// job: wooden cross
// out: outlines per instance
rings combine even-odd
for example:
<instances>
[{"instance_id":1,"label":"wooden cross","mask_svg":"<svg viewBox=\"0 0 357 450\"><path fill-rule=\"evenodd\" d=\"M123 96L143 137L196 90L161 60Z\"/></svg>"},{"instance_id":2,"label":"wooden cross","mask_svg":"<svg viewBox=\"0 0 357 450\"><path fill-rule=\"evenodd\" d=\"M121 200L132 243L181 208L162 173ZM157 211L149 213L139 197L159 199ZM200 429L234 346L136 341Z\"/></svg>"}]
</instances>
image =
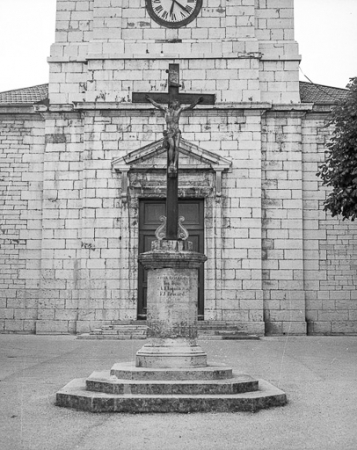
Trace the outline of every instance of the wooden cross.
<instances>
[{"instance_id":1,"label":"wooden cross","mask_svg":"<svg viewBox=\"0 0 357 450\"><path fill-rule=\"evenodd\" d=\"M169 64L169 68L166 72L168 73L168 93L157 93L149 92L145 93L141 92L132 94L132 103L147 103L146 95L150 95L152 99L158 103L168 104L170 100L171 101L176 100L181 104L190 104L196 101L200 97L204 98L201 104L206 105L215 105L215 94L198 94L180 93L178 89L182 86L180 84L179 69L179 64Z\"/></svg>"},{"instance_id":2,"label":"wooden cross","mask_svg":"<svg viewBox=\"0 0 357 450\"><path fill-rule=\"evenodd\" d=\"M161 108L160 103L169 104L170 102L177 101L181 104L189 104L193 105L199 101L200 104L213 105L215 102L215 95L211 94L188 94L179 92L180 85L179 68L179 64L169 64L168 75L168 93L133 93L132 100L133 103L145 103L149 101L147 97L149 96L155 106ZM178 159L176 165L177 172L174 174L170 173L170 159L168 150L167 186L166 209L166 240L177 240L179 235L178 232L178 178L177 174L178 170ZM175 148L178 156L179 148Z\"/></svg>"}]
</instances>

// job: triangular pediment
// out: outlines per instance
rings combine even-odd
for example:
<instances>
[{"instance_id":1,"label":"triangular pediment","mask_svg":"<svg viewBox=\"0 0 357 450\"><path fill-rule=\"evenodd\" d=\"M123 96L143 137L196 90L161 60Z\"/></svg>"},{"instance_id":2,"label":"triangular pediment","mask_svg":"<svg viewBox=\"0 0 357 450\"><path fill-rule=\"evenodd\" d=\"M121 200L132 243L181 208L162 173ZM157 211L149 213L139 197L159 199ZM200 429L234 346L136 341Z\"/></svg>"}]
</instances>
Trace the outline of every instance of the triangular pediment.
<instances>
[{"instance_id":1,"label":"triangular pediment","mask_svg":"<svg viewBox=\"0 0 357 450\"><path fill-rule=\"evenodd\" d=\"M163 146L164 138L141 148L133 151L122 157L113 160L112 165L115 170L123 171L134 170L161 170L166 169L167 163L166 149ZM179 151L179 164L180 170L194 170L201 169L220 171L228 170L231 166L231 161L213 152L204 149L184 139L181 139Z\"/></svg>"}]
</instances>

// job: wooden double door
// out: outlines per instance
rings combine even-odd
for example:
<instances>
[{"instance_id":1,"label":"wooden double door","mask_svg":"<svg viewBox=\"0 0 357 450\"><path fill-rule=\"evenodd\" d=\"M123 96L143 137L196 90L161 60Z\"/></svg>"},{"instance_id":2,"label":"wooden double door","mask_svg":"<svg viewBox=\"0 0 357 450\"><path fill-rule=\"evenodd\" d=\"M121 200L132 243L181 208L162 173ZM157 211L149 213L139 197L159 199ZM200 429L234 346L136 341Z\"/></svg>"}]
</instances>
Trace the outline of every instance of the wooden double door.
<instances>
[{"instance_id":1,"label":"wooden double door","mask_svg":"<svg viewBox=\"0 0 357 450\"><path fill-rule=\"evenodd\" d=\"M151 250L151 243L156 239L155 232L160 224L160 216L165 215L165 199L150 200L142 199L139 204L139 253L147 252ZM203 199L179 199L179 216L183 216L185 220L183 224L189 233L189 241L193 242L193 250L204 254L204 203ZM140 263L138 271L138 319L146 319L147 297L147 272ZM198 274L198 316L199 320L203 320L204 314L204 267L202 264Z\"/></svg>"}]
</instances>

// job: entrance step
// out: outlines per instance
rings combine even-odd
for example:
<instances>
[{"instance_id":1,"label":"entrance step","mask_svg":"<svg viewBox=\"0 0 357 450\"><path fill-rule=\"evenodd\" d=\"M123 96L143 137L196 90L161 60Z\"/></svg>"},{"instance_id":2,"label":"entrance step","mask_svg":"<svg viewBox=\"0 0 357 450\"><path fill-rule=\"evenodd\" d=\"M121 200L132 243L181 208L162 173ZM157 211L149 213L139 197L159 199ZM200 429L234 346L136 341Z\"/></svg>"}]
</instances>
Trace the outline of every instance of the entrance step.
<instances>
[{"instance_id":1,"label":"entrance step","mask_svg":"<svg viewBox=\"0 0 357 450\"><path fill-rule=\"evenodd\" d=\"M103 324L100 328L95 329L89 333L84 333L77 336L78 339L108 339L112 340L116 339L121 340L134 340L146 339L146 334L147 330L146 321L125 321L120 322L112 322ZM260 336L253 334L249 334L239 330L239 325L234 325L224 322L211 322L198 321L198 338L202 340L258 340Z\"/></svg>"}]
</instances>

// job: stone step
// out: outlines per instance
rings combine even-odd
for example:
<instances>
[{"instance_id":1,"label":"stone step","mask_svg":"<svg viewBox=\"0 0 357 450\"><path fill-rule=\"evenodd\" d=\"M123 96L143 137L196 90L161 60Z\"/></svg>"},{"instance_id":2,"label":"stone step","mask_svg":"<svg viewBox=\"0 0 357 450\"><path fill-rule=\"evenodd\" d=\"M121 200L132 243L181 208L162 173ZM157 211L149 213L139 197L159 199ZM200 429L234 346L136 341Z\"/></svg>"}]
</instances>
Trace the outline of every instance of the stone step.
<instances>
[{"instance_id":1,"label":"stone step","mask_svg":"<svg viewBox=\"0 0 357 450\"><path fill-rule=\"evenodd\" d=\"M235 329L239 328L239 323L235 323L223 321L210 321L200 320L196 323L199 329ZM121 321L115 320L117 321L104 321L101 327L112 326L147 326L146 320L125 320Z\"/></svg>"},{"instance_id":2,"label":"stone step","mask_svg":"<svg viewBox=\"0 0 357 450\"><path fill-rule=\"evenodd\" d=\"M198 330L198 335L200 339L216 339L239 340L258 340L260 339L258 335L247 334L240 332L235 329L229 330L221 330Z\"/></svg>"},{"instance_id":3,"label":"stone step","mask_svg":"<svg viewBox=\"0 0 357 450\"><path fill-rule=\"evenodd\" d=\"M84 334L79 335L78 334L77 339L84 340L144 340L146 339L146 335L140 334L90 334L84 333Z\"/></svg>"},{"instance_id":4,"label":"stone step","mask_svg":"<svg viewBox=\"0 0 357 450\"><path fill-rule=\"evenodd\" d=\"M229 334L227 333L233 334L237 334L244 335L246 334L236 329L238 328L235 327L228 327L223 329L219 328L215 328L211 327L213 328L203 328L199 329L199 332L203 334Z\"/></svg>"},{"instance_id":5,"label":"stone step","mask_svg":"<svg viewBox=\"0 0 357 450\"><path fill-rule=\"evenodd\" d=\"M130 380L119 379L110 375L110 371L103 371L101 372L93 372L86 381L86 387L88 391L100 392L108 394L125 395L131 394L136 395L224 395L237 394L245 392L256 391L258 388L258 382L249 376L241 374L235 374L233 378L221 380Z\"/></svg>"},{"instance_id":6,"label":"stone step","mask_svg":"<svg viewBox=\"0 0 357 450\"><path fill-rule=\"evenodd\" d=\"M88 333L78 335L78 339L93 339L93 336L102 339L113 339L117 336L118 339L146 339L147 327L148 326L135 324L136 325L128 324L124 325L116 324L109 325L107 324ZM259 336L255 335L247 334L237 330L237 327L231 326L224 329L219 329L211 325L204 327L198 327L198 335L199 339L208 340L216 340L220 339L231 340L259 340Z\"/></svg>"},{"instance_id":7,"label":"stone step","mask_svg":"<svg viewBox=\"0 0 357 450\"><path fill-rule=\"evenodd\" d=\"M135 326L127 325L107 325L100 328L96 328L91 332L105 332L109 330L117 330L125 332L128 331L142 331L146 332L147 328L147 326L133 325Z\"/></svg>"},{"instance_id":8,"label":"stone step","mask_svg":"<svg viewBox=\"0 0 357 450\"><path fill-rule=\"evenodd\" d=\"M224 364L212 363L204 367L186 368L150 368L136 367L135 364L130 362L131 363L117 363L113 365L110 371L110 375L118 379L139 381L140 380L145 381L164 380L169 381L174 380L185 381L194 380L216 380L231 379L233 375L232 369Z\"/></svg>"},{"instance_id":9,"label":"stone step","mask_svg":"<svg viewBox=\"0 0 357 450\"><path fill-rule=\"evenodd\" d=\"M56 394L56 405L96 413L104 412L135 413L152 413L157 412L164 413L173 412L182 413L205 412L229 412L246 411L253 412L266 408L285 405L287 401L285 393L264 380L258 380L259 390L237 394L203 395L139 395L127 394L121 395L90 391L86 390L86 379L74 379Z\"/></svg>"},{"instance_id":10,"label":"stone step","mask_svg":"<svg viewBox=\"0 0 357 450\"><path fill-rule=\"evenodd\" d=\"M237 326L221 325L203 325L197 327L202 331L210 331L223 330L227 330L238 331L238 327Z\"/></svg>"}]
</instances>

